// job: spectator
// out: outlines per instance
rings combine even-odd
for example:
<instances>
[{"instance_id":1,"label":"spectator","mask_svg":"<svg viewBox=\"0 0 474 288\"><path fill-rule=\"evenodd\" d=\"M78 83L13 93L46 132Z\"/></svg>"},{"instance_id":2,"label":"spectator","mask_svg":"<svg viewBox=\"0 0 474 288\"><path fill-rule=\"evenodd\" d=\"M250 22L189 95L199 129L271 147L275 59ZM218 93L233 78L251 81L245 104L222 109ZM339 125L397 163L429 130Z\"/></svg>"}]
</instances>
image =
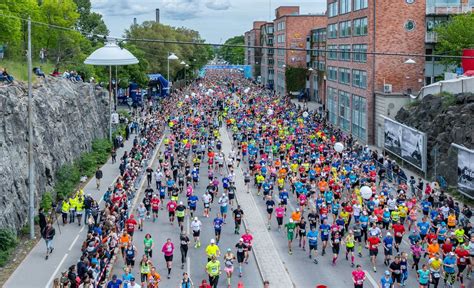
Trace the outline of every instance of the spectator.
<instances>
[{"instance_id":1,"label":"spectator","mask_svg":"<svg viewBox=\"0 0 474 288\"><path fill-rule=\"evenodd\" d=\"M14 78L10 75L8 73L6 68L3 68L3 71L0 70L0 80L5 81L8 83L12 83L14 80Z\"/></svg>"},{"instance_id":2,"label":"spectator","mask_svg":"<svg viewBox=\"0 0 474 288\"><path fill-rule=\"evenodd\" d=\"M58 68L55 68L54 70L50 75L54 77L60 77L61 75L61 73L60 73Z\"/></svg>"},{"instance_id":3,"label":"spectator","mask_svg":"<svg viewBox=\"0 0 474 288\"><path fill-rule=\"evenodd\" d=\"M33 73L38 76L41 77L45 78L45 74L41 69L41 67L36 67L34 68L33 69Z\"/></svg>"}]
</instances>

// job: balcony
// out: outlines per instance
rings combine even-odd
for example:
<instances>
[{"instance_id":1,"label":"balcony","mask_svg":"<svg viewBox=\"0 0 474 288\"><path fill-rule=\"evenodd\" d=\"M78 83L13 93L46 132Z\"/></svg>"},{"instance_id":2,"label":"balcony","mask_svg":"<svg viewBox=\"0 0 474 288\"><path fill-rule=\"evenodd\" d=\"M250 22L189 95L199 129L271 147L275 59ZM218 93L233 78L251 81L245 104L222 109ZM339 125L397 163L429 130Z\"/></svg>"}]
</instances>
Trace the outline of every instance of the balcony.
<instances>
[{"instance_id":1,"label":"balcony","mask_svg":"<svg viewBox=\"0 0 474 288\"><path fill-rule=\"evenodd\" d=\"M426 32L425 37L425 43L437 43L437 33L432 31L433 32Z\"/></svg>"},{"instance_id":2,"label":"balcony","mask_svg":"<svg viewBox=\"0 0 474 288\"><path fill-rule=\"evenodd\" d=\"M444 7L428 6L426 8L426 15L444 15L461 14L465 13L472 12L474 11L474 7L467 5L457 5L455 6L442 6Z\"/></svg>"}]
</instances>

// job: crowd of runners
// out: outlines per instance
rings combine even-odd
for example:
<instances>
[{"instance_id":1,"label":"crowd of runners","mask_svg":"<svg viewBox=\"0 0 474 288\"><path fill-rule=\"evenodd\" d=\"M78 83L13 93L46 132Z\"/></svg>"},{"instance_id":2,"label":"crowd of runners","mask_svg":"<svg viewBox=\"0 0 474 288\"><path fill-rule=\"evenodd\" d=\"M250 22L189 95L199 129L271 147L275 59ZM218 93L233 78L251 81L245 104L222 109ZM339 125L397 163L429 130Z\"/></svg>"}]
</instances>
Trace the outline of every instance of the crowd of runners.
<instances>
[{"instance_id":1,"label":"crowd of runners","mask_svg":"<svg viewBox=\"0 0 474 288\"><path fill-rule=\"evenodd\" d=\"M240 71L219 71L208 71L206 77L175 93L149 114L145 114L132 150L121 157L120 177L104 196L106 207L100 212L87 211L83 220L89 225L89 234L83 246L84 255L67 277L72 282L78 276L83 282L92 277L96 267L102 267L102 255L118 247L125 266L123 275L114 275L106 287L158 287L160 281L178 284L180 288L201 287L231 287L232 277L245 277L244 269L252 251L253 237L251 231L242 227L244 215L259 213L239 206L235 198L237 193L252 193L265 204L268 230L282 230L281 237L286 237L290 256L297 249L304 250L315 266L325 257L332 258L332 266L347 265L353 267L352 275L343 276L352 280L355 288L364 287L368 269L378 276L377 264L382 261L386 267L375 280L384 288L405 286L410 276L421 287L463 286L472 273L474 261L474 236L471 222L472 210L466 206L461 207L452 198L445 196L438 186L407 178L395 162L357 143L353 138L334 127L315 111L308 111L244 79ZM190 245L194 249L202 249L208 259L202 265L208 279L193 279L186 272L172 273L175 250L180 254L179 264L184 269ZM146 232L147 225L157 225L156 220L165 217L176 230L164 243L155 243L156 236ZM202 220L211 217L215 237L208 243L201 243ZM134 181L144 171L146 188L139 196L137 205L131 210L135 193ZM237 238L231 247L219 247L223 229L232 230ZM231 136L232 146L229 153L223 153L221 130ZM149 164L150 156L162 136L155 169ZM236 169L243 171L245 187L236 187ZM166 267L166 275L159 275L157 266ZM207 182L203 190L197 188L204 178ZM138 242L143 242L143 252L137 249ZM370 195L363 193L364 189L370 189ZM341 252L346 263L339 259ZM179 242L172 242L177 234Z\"/></svg>"}]
</instances>

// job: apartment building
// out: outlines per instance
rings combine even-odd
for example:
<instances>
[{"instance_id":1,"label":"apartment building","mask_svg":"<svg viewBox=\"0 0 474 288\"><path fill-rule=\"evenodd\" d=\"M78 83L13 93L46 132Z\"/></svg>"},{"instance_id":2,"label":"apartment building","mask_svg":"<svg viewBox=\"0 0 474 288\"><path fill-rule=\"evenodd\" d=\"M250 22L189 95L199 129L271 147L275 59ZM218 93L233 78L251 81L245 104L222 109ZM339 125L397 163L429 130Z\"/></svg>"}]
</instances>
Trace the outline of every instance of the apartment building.
<instances>
[{"instance_id":1,"label":"apartment building","mask_svg":"<svg viewBox=\"0 0 474 288\"><path fill-rule=\"evenodd\" d=\"M325 104L326 78L325 72L326 70L326 53L324 52L326 49L326 27L312 29L310 33L307 37L307 66L309 71L306 83L306 86L310 101L314 101L321 104Z\"/></svg>"},{"instance_id":2,"label":"apartment building","mask_svg":"<svg viewBox=\"0 0 474 288\"><path fill-rule=\"evenodd\" d=\"M338 126L343 130L350 133L361 142L370 144L374 143L376 135L375 128L375 98L377 94L390 95L401 95L415 93L423 86L424 78L425 59L421 57L411 59L407 57L396 56L397 53L424 54L425 50L425 21L426 1L420 0L328 0L327 8L328 20L326 36L326 46L328 50L326 57L326 107L329 121Z\"/></svg>"},{"instance_id":3,"label":"apartment building","mask_svg":"<svg viewBox=\"0 0 474 288\"><path fill-rule=\"evenodd\" d=\"M245 50L245 56L244 65L252 65L252 74L254 78L260 75L261 54L262 52L260 48L252 48L256 46L261 46L260 40L261 26L267 22L264 21L253 21L253 28L244 34L245 40L245 45L248 46Z\"/></svg>"},{"instance_id":4,"label":"apartment building","mask_svg":"<svg viewBox=\"0 0 474 288\"><path fill-rule=\"evenodd\" d=\"M465 13L473 12L474 8L474 0L426 0L426 19L425 26L426 30L425 39L425 55L434 54L436 44L438 40L435 30L435 27L449 20L454 15ZM443 75L446 70L452 70L456 67L447 67L439 62L439 59L432 57L426 57L425 70L425 85L428 85L443 79Z\"/></svg>"},{"instance_id":5,"label":"apartment building","mask_svg":"<svg viewBox=\"0 0 474 288\"><path fill-rule=\"evenodd\" d=\"M261 84L270 89L273 89L274 85L274 48L262 48L261 67L261 74L260 72L261 80ZM274 39L273 34L274 27L273 22L267 22L261 26L260 31L260 42L263 47L273 47L273 43Z\"/></svg>"},{"instance_id":6,"label":"apartment building","mask_svg":"<svg viewBox=\"0 0 474 288\"><path fill-rule=\"evenodd\" d=\"M306 67L306 37L314 27L324 27L327 22L327 18L325 14L315 15L308 14L304 15L300 14L300 10L299 6L280 6L275 11L273 42L275 48L285 48L290 50L274 49L274 88L278 95L284 95L292 91L287 91L286 86L285 73L286 67ZM292 48L303 50L291 50Z\"/></svg>"}]
</instances>

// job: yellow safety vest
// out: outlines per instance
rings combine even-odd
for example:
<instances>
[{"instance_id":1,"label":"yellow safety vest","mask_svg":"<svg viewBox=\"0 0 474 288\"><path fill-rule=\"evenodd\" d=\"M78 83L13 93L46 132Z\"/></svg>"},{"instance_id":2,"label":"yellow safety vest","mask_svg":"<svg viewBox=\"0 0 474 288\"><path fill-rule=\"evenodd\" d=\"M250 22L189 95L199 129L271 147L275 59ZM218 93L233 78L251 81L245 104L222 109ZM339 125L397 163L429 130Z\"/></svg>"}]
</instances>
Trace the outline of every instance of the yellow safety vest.
<instances>
[{"instance_id":1,"label":"yellow safety vest","mask_svg":"<svg viewBox=\"0 0 474 288\"><path fill-rule=\"evenodd\" d=\"M70 208L70 205L68 201L64 200L62 204L62 212L64 213L68 213Z\"/></svg>"}]
</instances>

